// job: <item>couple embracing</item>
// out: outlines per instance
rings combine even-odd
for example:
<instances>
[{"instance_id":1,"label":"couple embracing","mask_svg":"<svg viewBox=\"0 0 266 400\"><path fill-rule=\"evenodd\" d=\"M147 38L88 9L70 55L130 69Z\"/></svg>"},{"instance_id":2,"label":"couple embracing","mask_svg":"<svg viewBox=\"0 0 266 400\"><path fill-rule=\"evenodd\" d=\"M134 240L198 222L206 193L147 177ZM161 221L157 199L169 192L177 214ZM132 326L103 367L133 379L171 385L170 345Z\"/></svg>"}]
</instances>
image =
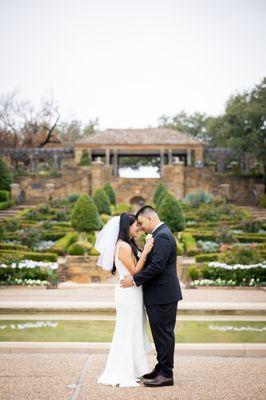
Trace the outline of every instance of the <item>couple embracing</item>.
<instances>
[{"instance_id":1,"label":"couple embracing","mask_svg":"<svg viewBox=\"0 0 266 400\"><path fill-rule=\"evenodd\" d=\"M95 246L100 253L97 265L114 273L118 273L119 281L115 288L116 322L111 346L105 368L98 380L98 384L103 384L123 387L140 386L140 382L147 387L173 386L173 377L175 338L174 331L178 302L183 299L176 269L176 259L177 253L176 240L165 223L160 220L155 210L150 206L144 206L135 214L127 213L111 218L98 235ZM157 363L151 372L148 367L147 354L151 349L146 330L146 314L147 314L157 354ZM139 230L143 230L147 235L144 251L140 252L134 240Z\"/></svg>"}]
</instances>

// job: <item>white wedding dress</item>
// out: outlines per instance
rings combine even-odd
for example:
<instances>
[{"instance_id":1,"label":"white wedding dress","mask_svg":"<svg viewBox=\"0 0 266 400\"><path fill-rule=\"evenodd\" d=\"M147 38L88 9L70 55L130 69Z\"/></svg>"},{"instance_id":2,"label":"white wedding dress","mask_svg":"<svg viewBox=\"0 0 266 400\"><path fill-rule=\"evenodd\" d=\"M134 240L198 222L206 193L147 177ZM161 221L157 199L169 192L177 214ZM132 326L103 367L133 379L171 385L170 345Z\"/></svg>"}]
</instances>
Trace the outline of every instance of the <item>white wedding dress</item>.
<instances>
[{"instance_id":1,"label":"white wedding dress","mask_svg":"<svg viewBox=\"0 0 266 400\"><path fill-rule=\"evenodd\" d=\"M127 288L121 288L118 282L115 288L116 322L111 346L105 368L103 372L98 379L98 383L108 385L124 387L139 386L139 377L149 372L149 369L146 355L152 348L147 336L146 327L146 314L144 308L142 286L138 287L134 286ZM124 243L120 242L117 247L115 258L115 263L119 277L119 281L124 277L130 274L122 262L118 258L119 247Z\"/></svg>"}]
</instances>

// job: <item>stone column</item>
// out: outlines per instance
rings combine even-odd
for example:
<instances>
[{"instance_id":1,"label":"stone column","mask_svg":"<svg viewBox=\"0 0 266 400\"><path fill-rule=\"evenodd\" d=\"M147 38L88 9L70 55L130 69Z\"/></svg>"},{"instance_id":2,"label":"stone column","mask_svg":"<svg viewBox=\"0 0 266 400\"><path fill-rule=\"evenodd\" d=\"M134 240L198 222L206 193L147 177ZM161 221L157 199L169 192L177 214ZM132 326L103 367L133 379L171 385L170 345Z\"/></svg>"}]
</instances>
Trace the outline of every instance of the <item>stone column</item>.
<instances>
[{"instance_id":1,"label":"stone column","mask_svg":"<svg viewBox=\"0 0 266 400\"><path fill-rule=\"evenodd\" d=\"M161 176L165 175L164 174L164 150L160 150L160 166Z\"/></svg>"},{"instance_id":2,"label":"stone column","mask_svg":"<svg viewBox=\"0 0 266 400\"><path fill-rule=\"evenodd\" d=\"M171 165L172 163L172 149L168 149L168 164Z\"/></svg>"},{"instance_id":3,"label":"stone column","mask_svg":"<svg viewBox=\"0 0 266 400\"><path fill-rule=\"evenodd\" d=\"M195 151L195 165L199 166L203 166L203 149L201 148L196 148Z\"/></svg>"},{"instance_id":4,"label":"stone column","mask_svg":"<svg viewBox=\"0 0 266 400\"><path fill-rule=\"evenodd\" d=\"M190 166L191 166L191 149L187 149L187 165Z\"/></svg>"},{"instance_id":5,"label":"stone column","mask_svg":"<svg viewBox=\"0 0 266 400\"><path fill-rule=\"evenodd\" d=\"M36 168L36 162L33 155L31 155L29 156L30 162L30 170L31 172L35 172Z\"/></svg>"},{"instance_id":6,"label":"stone column","mask_svg":"<svg viewBox=\"0 0 266 400\"><path fill-rule=\"evenodd\" d=\"M106 166L109 166L110 164L110 149L108 148L106 148L105 152Z\"/></svg>"},{"instance_id":7,"label":"stone column","mask_svg":"<svg viewBox=\"0 0 266 400\"><path fill-rule=\"evenodd\" d=\"M18 198L20 191L20 185L17 183L13 183L10 185L11 191L11 200L17 201L18 199Z\"/></svg>"},{"instance_id":8,"label":"stone column","mask_svg":"<svg viewBox=\"0 0 266 400\"><path fill-rule=\"evenodd\" d=\"M83 149L81 148L75 148L75 163L78 164L80 163L82 155Z\"/></svg>"},{"instance_id":9,"label":"stone column","mask_svg":"<svg viewBox=\"0 0 266 400\"><path fill-rule=\"evenodd\" d=\"M114 176L118 176L118 151L116 148L114 151L113 162L113 166Z\"/></svg>"}]
</instances>

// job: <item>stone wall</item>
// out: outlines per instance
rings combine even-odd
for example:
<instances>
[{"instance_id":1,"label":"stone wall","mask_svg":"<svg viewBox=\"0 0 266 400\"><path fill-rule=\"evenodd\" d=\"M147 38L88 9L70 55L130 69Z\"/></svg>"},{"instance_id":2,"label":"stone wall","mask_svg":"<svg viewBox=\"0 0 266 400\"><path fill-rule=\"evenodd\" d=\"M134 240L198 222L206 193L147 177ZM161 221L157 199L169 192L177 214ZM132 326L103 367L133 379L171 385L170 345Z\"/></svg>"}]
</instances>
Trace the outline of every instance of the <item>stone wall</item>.
<instances>
[{"instance_id":1,"label":"stone wall","mask_svg":"<svg viewBox=\"0 0 266 400\"><path fill-rule=\"evenodd\" d=\"M19 186L19 190L17 186L11 189L11 195L14 200L16 200L19 191L24 189L25 195L25 203L30 204L46 201L50 198L64 198L72 193L89 193L91 189L91 175L90 168L73 165L65 166L60 170L61 176L56 177L46 176L24 176L17 178L16 182Z\"/></svg>"},{"instance_id":2,"label":"stone wall","mask_svg":"<svg viewBox=\"0 0 266 400\"><path fill-rule=\"evenodd\" d=\"M256 188L258 195L262 194L264 187L261 179L256 177L224 175L215 173L213 167L196 168L191 166L185 166L181 163L177 163L170 165L164 165L162 178L124 178L113 176L111 166L108 166L99 161L95 161L89 166L80 166L73 164L66 165L60 171L62 177L29 176L17 178L17 185L12 185L11 191L13 199L17 199L18 193L22 188L25 192L27 204L45 201L51 198L63 198L72 193L82 194L83 193L93 194L97 188L103 187L105 183L110 182L116 192L118 203L134 203L137 199L145 203L151 203L154 191L159 182L163 182L168 189L176 198L181 199L187 194L199 190L203 190L215 196L222 196L227 198L231 202L241 205L251 205L253 200L252 195L252 188Z\"/></svg>"}]
</instances>

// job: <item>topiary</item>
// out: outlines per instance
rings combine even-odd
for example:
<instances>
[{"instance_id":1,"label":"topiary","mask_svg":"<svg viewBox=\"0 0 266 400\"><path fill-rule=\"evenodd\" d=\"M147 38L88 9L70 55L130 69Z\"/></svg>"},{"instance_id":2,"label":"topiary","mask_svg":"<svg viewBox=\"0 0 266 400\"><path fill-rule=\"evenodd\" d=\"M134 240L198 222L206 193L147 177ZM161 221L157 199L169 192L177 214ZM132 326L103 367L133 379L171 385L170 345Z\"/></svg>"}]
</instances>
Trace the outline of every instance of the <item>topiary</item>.
<instances>
[{"instance_id":1,"label":"topiary","mask_svg":"<svg viewBox=\"0 0 266 400\"><path fill-rule=\"evenodd\" d=\"M74 243L68 247L67 252L68 254L73 255L84 255L85 253L85 249L78 243Z\"/></svg>"},{"instance_id":2,"label":"topiary","mask_svg":"<svg viewBox=\"0 0 266 400\"><path fill-rule=\"evenodd\" d=\"M0 190L5 190L10 191L10 186L12 182L12 177L7 165L0 157Z\"/></svg>"},{"instance_id":3,"label":"topiary","mask_svg":"<svg viewBox=\"0 0 266 400\"><path fill-rule=\"evenodd\" d=\"M93 199L97 207L99 213L102 214L106 214L111 215L110 201L104 190L100 189L97 189L93 196Z\"/></svg>"},{"instance_id":4,"label":"topiary","mask_svg":"<svg viewBox=\"0 0 266 400\"><path fill-rule=\"evenodd\" d=\"M156 206L157 207L158 207L160 202L162 199L162 198L167 191L165 187L161 182L157 187L154 193L153 197L153 201Z\"/></svg>"},{"instance_id":5,"label":"topiary","mask_svg":"<svg viewBox=\"0 0 266 400\"><path fill-rule=\"evenodd\" d=\"M77 201L72 211L71 220L71 224L73 228L80 232L92 232L96 230L100 229L101 225L100 217L96 206L92 198L88 194L83 194Z\"/></svg>"},{"instance_id":6,"label":"topiary","mask_svg":"<svg viewBox=\"0 0 266 400\"><path fill-rule=\"evenodd\" d=\"M158 211L158 214L161 220L163 220L168 226L172 232L176 232L181 231L185 229L185 219L182 208L177 200L172 194L168 193L164 195L164 197L160 204Z\"/></svg>"},{"instance_id":7,"label":"topiary","mask_svg":"<svg viewBox=\"0 0 266 400\"><path fill-rule=\"evenodd\" d=\"M106 183L104 187L103 188L103 189L108 197L110 202L110 204L115 206L116 204L116 196L114 191L110 183Z\"/></svg>"}]
</instances>

